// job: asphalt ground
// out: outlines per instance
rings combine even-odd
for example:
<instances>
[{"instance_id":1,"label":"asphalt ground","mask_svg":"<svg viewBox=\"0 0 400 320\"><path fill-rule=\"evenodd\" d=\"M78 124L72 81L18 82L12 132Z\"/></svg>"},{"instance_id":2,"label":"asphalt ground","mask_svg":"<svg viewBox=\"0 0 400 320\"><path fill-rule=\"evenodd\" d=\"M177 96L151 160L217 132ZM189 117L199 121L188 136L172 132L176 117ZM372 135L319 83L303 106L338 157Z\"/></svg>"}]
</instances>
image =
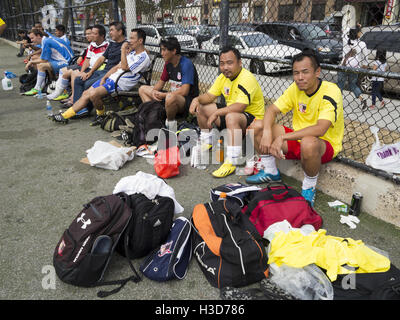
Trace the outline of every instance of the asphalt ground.
<instances>
[{"instance_id":1,"label":"asphalt ground","mask_svg":"<svg viewBox=\"0 0 400 320\"><path fill-rule=\"evenodd\" d=\"M155 174L153 167L143 158L137 157L118 171L104 170L80 163L86 152L97 140L112 141L111 134L99 128L90 127L89 123L93 117L72 121L67 125L61 125L48 120L46 116L45 100L20 96L18 79L13 79L14 91L0 91L0 153L2 169L0 173L1 188L0 197L1 208L0 241L0 300L86 300L97 299L98 288L80 288L63 283L57 278L53 286L47 286L51 283L53 251L63 232L80 211L83 205L96 196L111 194L118 181L139 171ZM326 202L336 200L318 191L316 203L316 209L323 218L323 227L329 235L358 239L388 252L392 263L400 267L400 255L398 248L400 241L400 230L365 213L359 215L361 221L355 230L339 223L340 214L328 206ZM192 259L185 279L159 283L146 279L137 284L129 283L118 293L107 298L111 300L219 300L219 291L208 283L199 268L196 261ZM244 182L244 177L232 175L222 179L214 179L210 173L219 166L213 164L205 171L192 168L188 165L182 165L179 176L166 180L174 190L178 201L185 209L182 215L189 218L195 205L209 201L209 189L230 182ZM22 58L16 58L17 49L0 42L0 72L8 70L20 75L24 73ZM116 254L106 274L106 280L120 279L131 275L129 266L123 258ZM283 175L283 181L299 190L300 183ZM132 261L137 268L142 259ZM58 103L53 102L54 109L58 109Z\"/></svg>"}]
</instances>

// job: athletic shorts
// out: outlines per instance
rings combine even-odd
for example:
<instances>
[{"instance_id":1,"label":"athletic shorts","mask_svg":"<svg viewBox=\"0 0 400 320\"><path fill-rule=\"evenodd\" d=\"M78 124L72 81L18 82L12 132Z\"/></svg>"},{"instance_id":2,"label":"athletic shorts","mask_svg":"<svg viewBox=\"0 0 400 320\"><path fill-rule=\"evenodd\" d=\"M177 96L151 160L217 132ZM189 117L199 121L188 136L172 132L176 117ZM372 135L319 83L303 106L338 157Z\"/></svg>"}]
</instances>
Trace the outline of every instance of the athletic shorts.
<instances>
[{"instance_id":1,"label":"athletic shorts","mask_svg":"<svg viewBox=\"0 0 400 320\"><path fill-rule=\"evenodd\" d=\"M255 116L247 112L243 112L242 114L246 117L247 122L246 124L246 128L248 128L252 123L255 119ZM226 123L225 116L220 116L220 125L218 128L220 131L224 129L226 129ZM226 105L221 103L216 103L217 107L217 109L220 109L226 107Z\"/></svg>"},{"instance_id":2,"label":"athletic shorts","mask_svg":"<svg viewBox=\"0 0 400 320\"><path fill-rule=\"evenodd\" d=\"M115 82L112 80L108 78L107 78L105 83L102 86L106 89L109 94L113 93L115 90ZM91 86L94 88L96 88L100 86L101 79L99 79Z\"/></svg>"},{"instance_id":3,"label":"athletic shorts","mask_svg":"<svg viewBox=\"0 0 400 320\"><path fill-rule=\"evenodd\" d=\"M295 159L300 160L301 158L301 145L299 141L295 140L287 140L288 147L288 151L285 155L286 160L287 159ZM328 141L321 139L321 140L325 142L326 146L326 150L324 154L322 155L321 159L321 163L323 164L329 162L333 159L334 151L331 145ZM293 130L284 126L285 132L286 133L293 132Z\"/></svg>"},{"instance_id":4,"label":"athletic shorts","mask_svg":"<svg viewBox=\"0 0 400 320\"><path fill-rule=\"evenodd\" d=\"M64 62L58 61L49 61L51 65L52 69L54 73L55 74L59 74L59 71L63 68L68 66L68 64Z\"/></svg>"}]
</instances>

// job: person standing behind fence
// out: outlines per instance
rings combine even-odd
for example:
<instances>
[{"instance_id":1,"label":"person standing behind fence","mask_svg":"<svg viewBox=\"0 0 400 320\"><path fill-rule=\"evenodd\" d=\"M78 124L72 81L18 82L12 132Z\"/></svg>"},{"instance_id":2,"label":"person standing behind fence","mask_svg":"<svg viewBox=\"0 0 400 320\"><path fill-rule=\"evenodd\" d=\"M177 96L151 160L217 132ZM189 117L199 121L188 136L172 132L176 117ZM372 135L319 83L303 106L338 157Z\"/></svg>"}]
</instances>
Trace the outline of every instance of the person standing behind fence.
<instances>
[{"instance_id":1,"label":"person standing behind fence","mask_svg":"<svg viewBox=\"0 0 400 320\"><path fill-rule=\"evenodd\" d=\"M384 78L382 77L373 76L371 80L372 82L372 104L370 107L371 109L375 108L376 98L377 96L380 102L381 102L380 107L384 107L385 103L382 96L382 93ZM373 70L384 72L387 70L386 55L386 51L384 50L377 50L376 53L376 58L372 66Z\"/></svg>"},{"instance_id":2,"label":"person standing behind fence","mask_svg":"<svg viewBox=\"0 0 400 320\"><path fill-rule=\"evenodd\" d=\"M351 67L356 68L366 68L368 64L367 61L367 57L368 53L366 43L360 40L361 34L361 25L357 24L357 26L344 33L343 42L343 58L341 64L343 66ZM342 92L345 86L347 80L349 84L349 88L360 101L363 111L367 109L367 104L366 99L363 99L362 92L357 83L358 81L358 74L350 72L338 72L338 82L337 84ZM351 58L352 65L349 64L349 53L353 49L355 50L355 54L352 60Z\"/></svg>"}]
</instances>

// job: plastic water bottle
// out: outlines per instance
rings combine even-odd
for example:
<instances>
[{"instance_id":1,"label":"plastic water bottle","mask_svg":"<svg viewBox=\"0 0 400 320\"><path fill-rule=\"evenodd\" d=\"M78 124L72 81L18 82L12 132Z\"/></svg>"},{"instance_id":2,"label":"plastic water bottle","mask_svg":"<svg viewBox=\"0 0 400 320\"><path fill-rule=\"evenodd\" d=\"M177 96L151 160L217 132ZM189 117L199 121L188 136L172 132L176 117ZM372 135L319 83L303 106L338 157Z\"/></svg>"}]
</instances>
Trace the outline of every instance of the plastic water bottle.
<instances>
[{"instance_id":1,"label":"plastic water bottle","mask_svg":"<svg viewBox=\"0 0 400 320\"><path fill-rule=\"evenodd\" d=\"M50 101L48 100L46 103L46 109L47 115L48 117L52 117L53 115L53 111L52 106Z\"/></svg>"},{"instance_id":2,"label":"plastic water bottle","mask_svg":"<svg viewBox=\"0 0 400 320\"><path fill-rule=\"evenodd\" d=\"M2 80L2 84L3 90L8 91L6 90L11 90L13 89L13 85L11 80L7 78L5 71L4 74L4 78Z\"/></svg>"},{"instance_id":3,"label":"plastic water bottle","mask_svg":"<svg viewBox=\"0 0 400 320\"><path fill-rule=\"evenodd\" d=\"M224 160L224 150L222 140L223 139L219 139L218 142L216 150L216 160L218 163L222 163Z\"/></svg>"},{"instance_id":4,"label":"plastic water bottle","mask_svg":"<svg viewBox=\"0 0 400 320\"><path fill-rule=\"evenodd\" d=\"M39 90L36 97L39 99L43 99L43 96L42 91L40 88Z\"/></svg>"}]
</instances>

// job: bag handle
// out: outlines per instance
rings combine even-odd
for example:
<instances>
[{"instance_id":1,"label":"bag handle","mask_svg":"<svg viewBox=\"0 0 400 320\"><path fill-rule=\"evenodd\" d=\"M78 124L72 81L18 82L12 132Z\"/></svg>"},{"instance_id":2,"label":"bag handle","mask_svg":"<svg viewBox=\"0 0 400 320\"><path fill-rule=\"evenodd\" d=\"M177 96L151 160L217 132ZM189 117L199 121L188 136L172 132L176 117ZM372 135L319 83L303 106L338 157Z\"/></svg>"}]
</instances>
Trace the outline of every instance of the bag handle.
<instances>
[{"instance_id":1,"label":"bag handle","mask_svg":"<svg viewBox=\"0 0 400 320\"><path fill-rule=\"evenodd\" d=\"M278 194L272 194L273 197L275 201L281 201L287 198L287 197L289 193L290 192L286 191L285 192Z\"/></svg>"},{"instance_id":2,"label":"bag handle","mask_svg":"<svg viewBox=\"0 0 400 320\"><path fill-rule=\"evenodd\" d=\"M285 183L281 182L277 182L273 181L274 182L269 182L267 185L268 190L272 190L270 189L275 186L282 187L282 186L286 188L285 189L289 190L289 188Z\"/></svg>"}]
</instances>

